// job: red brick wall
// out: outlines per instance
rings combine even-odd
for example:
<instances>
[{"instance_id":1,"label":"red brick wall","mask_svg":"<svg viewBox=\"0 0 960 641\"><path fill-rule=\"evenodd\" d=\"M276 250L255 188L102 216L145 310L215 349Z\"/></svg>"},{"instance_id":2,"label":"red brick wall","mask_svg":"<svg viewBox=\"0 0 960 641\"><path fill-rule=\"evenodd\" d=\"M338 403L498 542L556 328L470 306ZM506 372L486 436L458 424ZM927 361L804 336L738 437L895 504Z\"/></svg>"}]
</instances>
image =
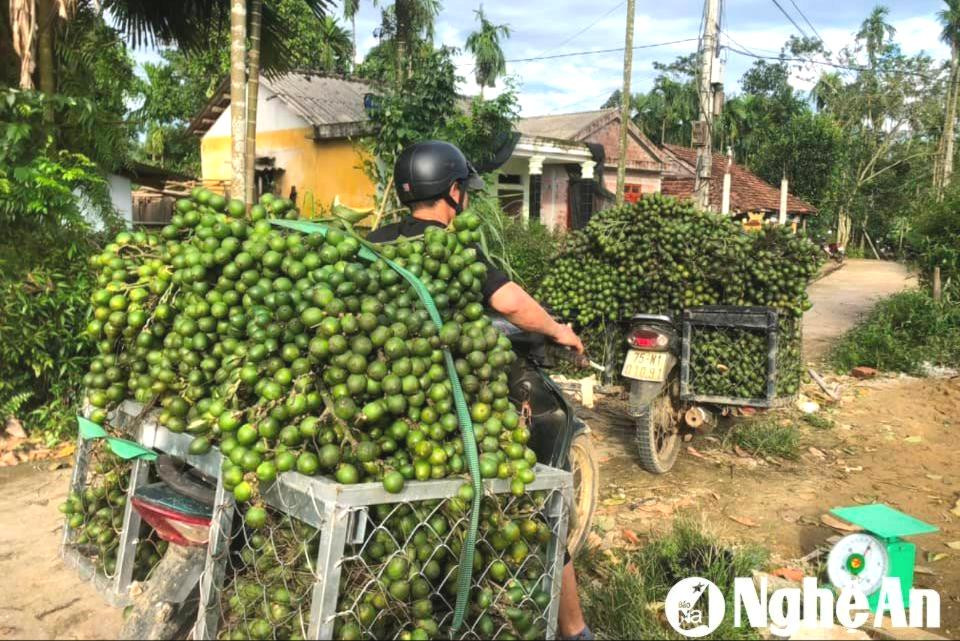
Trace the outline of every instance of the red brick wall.
<instances>
[{"instance_id":1,"label":"red brick wall","mask_svg":"<svg viewBox=\"0 0 960 641\"><path fill-rule=\"evenodd\" d=\"M587 137L584 142L601 144L604 148L606 165L617 167L619 156L619 120L614 120ZM632 136L628 136L627 157L628 166L657 171L659 160L652 155Z\"/></svg>"},{"instance_id":2,"label":"red brick wall","mask_svg":"<svg viewBox=\"0 0 960 641\"><path fill-rule=\"evenodd\" d=\"M625 183L629 185L632 184L639 184L643 195L660 192L661 188L660 176L653 172L644 172L633 170L628 170L626 176ZM616 192L617 176L617 168L615 164L614 166L607 166L604 173L604 186L611 192Z\"/></svg>"}]
</instances>

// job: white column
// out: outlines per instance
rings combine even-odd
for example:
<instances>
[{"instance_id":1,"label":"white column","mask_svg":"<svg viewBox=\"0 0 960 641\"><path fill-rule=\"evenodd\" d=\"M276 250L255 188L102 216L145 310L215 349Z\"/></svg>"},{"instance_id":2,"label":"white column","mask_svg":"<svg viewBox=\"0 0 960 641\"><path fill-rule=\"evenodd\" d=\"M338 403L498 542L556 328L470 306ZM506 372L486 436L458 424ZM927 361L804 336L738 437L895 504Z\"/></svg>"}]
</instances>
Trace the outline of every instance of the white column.
<instances>
[{"instance_id":1,"label":"white column","mask_svg":"<svg viewBox=\"0 0 960 641\"><path fill-rule=\"evenodd\" d=\"M525 222L529 221L530 213L530 175L528 170L528 172L521 174L521 179L523 191L522 200L522 209L521 213L523 221Z\"/></svg>"},{"instance_id":2,"label":"white column","mask_svg":"<svg viewBox=\"0 0 960 641\"><path fill-rule=\"evenodd\" d=\"M529 158L528 166L530 175L542 175L543 164L545 160L545 156L539 155L534 155Z\"/></svg>"},{"instance_id":3,"label":"white column","mask_svg":"<svg viewBox=\"0 0 960 641\"><path fill-rule=\"evenodd\" d=\"M596 161L588 160L581 163L581 178L587 180L594 180L594 169L596 165Z\"/></svg>"},{"instance_id":4,"label":"white column","mask_svg":"<svg viewBox=\"0 0 960 641\"><path fill-rule=\"evenodd\" d=\"M721 211L722 215L728 215L730 210L730 203L731 181L730 167L732 162L732 148L728 148L728 157L723 180L723 185Z\"/></svg>"},{"instance_id":5,"label":"white column","mask_svg":"<svg viewBox=\"0 0 960 641\"><path fill-rule=\"evenodd\" d=\"M781 183L780 200L779 223L781 225L785 225L787 218L787 205L788 181L786 177L783 177Z\"/></svg>"}]
</instances>

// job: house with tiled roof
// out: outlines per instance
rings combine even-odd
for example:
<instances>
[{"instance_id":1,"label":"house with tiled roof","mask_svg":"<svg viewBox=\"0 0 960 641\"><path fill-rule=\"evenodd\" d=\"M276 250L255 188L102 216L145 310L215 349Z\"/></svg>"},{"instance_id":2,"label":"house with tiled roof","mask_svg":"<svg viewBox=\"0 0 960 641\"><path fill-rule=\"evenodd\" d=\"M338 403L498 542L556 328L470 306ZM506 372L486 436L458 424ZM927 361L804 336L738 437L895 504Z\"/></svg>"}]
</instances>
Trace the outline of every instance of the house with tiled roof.
<instances>
[{"instance_id":1,"label":"house with tiled roof","mask_svg":"<svg viewBox=\"0 0 960 641\"><path fill-rule=\"evenodd\" d=\"M497 190L504 210L530 220L537 220L554 229L565 229L582 226L593 212L612 203L616 186L619 151L620 113L616 108L591 111L521 118L516 126L520 137L511 157L501 168ZM660 192L663 161L659 148L647 138L634 123L629 123L626 165L626 193L628 199L635 200L644 194Z\"/></svg>"},{"instance_id":2,"label":"house with tiled roof","mask_svg":"<svg viewBox=\"0 0 960 641\"><path fill-rule=\"evenodd\" d=\"M712 210L721 212L725 172L730 174L729 214L744 218L749 214L762 215L764 220L778 219L781 203L781 191L724 155L715 152L712 159L712 173L710 189L710 202ZM662 181L662 193L683 198L692 198L694 193L697 153L695 149L673 145L663 145L662 150L665 163ZM803 217L818 213L814 206L788 192L787 197L787 219L792 222L802 221Z\"/></svg>"}]
</instances>

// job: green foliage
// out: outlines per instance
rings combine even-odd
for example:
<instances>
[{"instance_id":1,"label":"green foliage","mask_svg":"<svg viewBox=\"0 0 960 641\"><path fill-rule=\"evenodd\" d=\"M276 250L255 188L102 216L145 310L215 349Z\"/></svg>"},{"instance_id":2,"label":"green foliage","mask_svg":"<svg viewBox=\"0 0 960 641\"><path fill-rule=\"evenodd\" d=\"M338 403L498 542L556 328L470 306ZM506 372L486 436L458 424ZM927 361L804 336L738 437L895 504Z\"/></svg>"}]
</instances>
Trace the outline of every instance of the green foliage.
<instances>
[{"instance_id":1,"label":"green foliage","mask_svg":"<svg viewBox=\"0 0 960 641\"><path fill-rule=\"evenodd\" d=\"M32 396L32 392L26 391L27 392L15 393L13 394L0 404L0 421L4 421L11 417L16 417L23 406Z\"/></svg>"},{"instance_id":2,"label":"green foliage","mask_svg":"<svg viewBox=\"0 0 960 641\"><path fill-rule=\"evenodd\" d=\"M482 91L484 87L493 87L498 77L506 74L506 63L500 40L501 38L509 38L510 34L509 26L504 24L498 25L493 23L485 17L482 6L475 12L479 26L478 30L469 34L465 44L465 49L473 55L475 60L475 78Z\"/></svg>"},{"instance_id":3,"label":"green foliage","mask_svg":"<svg viewBox=\"0 0 960 641\"><path fill-rule=\"evenodd\" d=\"M23 408L28 412L23 418L28 429L41 430L55 437L67 433L74 427L68 419L80 397L81 380L88 367L92 349L82 334L88 314L89 298L95 284L86 261L93 248L89 237L82 231L36 226L17 225L9 228L0 242L0 399L19 393L31 394L31 400Z\"/></svg>"},{"instance_id":4,"label":"green foliage","mask_svg":"<svg viewBox=\"0 0 960 641\"><path fill-rule=\"evenodd\" d=\"M823 430L832 429L835 425L834 421L831 419L816 413L806 413L801 417L806 423L818 430Z\"/></svg>"},{"instance_id":5,"label":"green foliage","mask_svg":"<svg viewBox=\"0 0 960 641\"><path fill-rule=\"evenodd\" d=\"M533 289L542 281L559 250L561 237L537 221L526 222L503 212L497 199L484 196L471 197L470 210L478 214L483 222L481 229L483 234L486 254L525 288Z\"/></svg>"},{"instance_id":6,"label":"green foliage","mask_svg":"<svg viewBox=\"0 0 960 641\"><path fill-rule=\"evenodd\" d=\"M144 77L139 88L143 96L143 104L134 114L145 132L160 132L161 146L148 136L138 152L141 158L164 167L199 175L199 139L188 131L188 124L203 108L229 72L229 22L224 21L211 24L206 46L198 48L172 48L161 51L162 62L143 64ZM348 32L331 16L319 17L310 4L302 0L278 0L270 3L286 48L281 65L276 63L271 70L300 69L331 73L345 73L349 70L352 45Z\"/></svg>"},{"instance_id":7,"label":"green foliage","mask_svg":"<svg viewBox=\"0 0 960 641\"><path fill-rule=\"evenodd\" d=\"M112 171L128 163L135 143L136 121L128 117L129 104L139 99L139 80L134 73L134 63L118 31L107 24L101 12L86 4L81 4L72 19L63 22L57 38L55 52L58 93L80 101L88 101L92 108L88 115L92 126L77 130L68 122L62 122L55 141L59 147L83 154L92 160L101 170Z\"/></svg>"},{"instance_id":8,"label":"green foliage","mask_svg":"<svg viewBox=\"0 0 960 641\"><path fill-rule=\"evenodd\" d=\"M84 155L53 147L60 130L43 125L44 109L52 108L56 123L62 127L71 126L73 136L87 132L96 125L95 108L89 101L14 90L0 92L0 223L5 228L0 243L0 399L22 394L30 394L25 421L28 428L39 429L56 436L71 425L67 418L73 409L82 376L88 365L89 351L81 335L86 322L88 302L93 283L86 263L93 244L85 211L99 213L100 223L111 227L116 221L103 180L92 162Z\"/></svg>"},{"instance_id":9,"label":"green foliage","mask_svg":"<svg viewBox=\"0 0 960 641\"><path fill-rule=\"evenodd\" d=\"M681 638L663 623L654 605L663 602L669 589L678 581L695 575L710 580L720 588L728 603L732 603L733 585L735 577L750 576L752 571L764 568L769 554L759 547L733 547L723 544L690 520L681 518L675 521L671 532L653 540L637 551L615 554L616 563L601 555L583 555L576 560L585 618L599 639L674 639ZM758 632L748 626L734 627L733 622L733 608L727 607L723 622L709 638L722 639L760 639Z\"/></svg>"},{"instance_id":10,"label":"green foliage","mask_svg":"<svg viewBox=\"0 0 960 641\"><path fill-rule=\"evenodd\" d=\"M868 366L880 370L905 372L911 374L922 374L924 363L954 367L960 365L960 302L949 300L938 303L927 292L915 290L899 293L882 300L862 322L844 336L833 349L830 360L837 371L846 372L857 366Z\"/></svg>"},{"instance_id":11,"label":"green foliage","mask_svg":"<svg viewBox=\"0 0 960 641\"><path fill-rule=\"evenodd\" d=\"M919 268L924 286L929 286L934 268L939 267L947 289L960 292L960 221L960 187L956 186L946 192L942 201L930 198L916 204L915 212L910 229L905 235L909 256Z\"/></svg>"},{"instance_id":12,"label":"green foliage","mask_svg":"<svg viewBox=\"0 0 960 641\"><path fill-rule=\"evenodd\" d=\"M96 126L95 107L87 101L56 96L48 97L38 93L8 89L0 92L0 218L0 222L11 227L42 225L57 227L86 228L90 223L84 216L77 193L84 195L88 209L98 214L104 222L113 222L115 217L104 182L93 163L84 155L54 148L54 142L60 129L51 130L42 121L45 108L52 108L58 123L62 123L62 128L82 133Z\"/></svg>"},{"instance_id":13,"label":"green foliage","mask_svg":"<svg viewBox=\"0 0 960 641\"><path fill-rule=\"evenodd\" d=\"M398 85L385 85L383 92L375 97L375 107L369 112L372 134L363 141L375 160L369 168L371 174L382 190L392 174L395 158L403 148L415 142L431 139L447 140L459 146L467 156L479 166L501 145L506 141L517 115L517 105L515 93L510 88L494 100L475 99L468 110L460 103L456 89L459 80L452 58L454 50L442 48L425 55L416 65L411 75Z\"/></svg>"},{"instance_id":14,"label":"green foliage","mask_svg":"<svg viewBox=\"0 0 960 641\"><path fill-rule=\"evenodd\" d=\"M768 457L773 456L786 459L796 459L800 451L800 434L796 426L790 423L783 424L778 420L771 417L741 422L732 427L725 440L758 457Z\"/></svg>"}]
</instances>

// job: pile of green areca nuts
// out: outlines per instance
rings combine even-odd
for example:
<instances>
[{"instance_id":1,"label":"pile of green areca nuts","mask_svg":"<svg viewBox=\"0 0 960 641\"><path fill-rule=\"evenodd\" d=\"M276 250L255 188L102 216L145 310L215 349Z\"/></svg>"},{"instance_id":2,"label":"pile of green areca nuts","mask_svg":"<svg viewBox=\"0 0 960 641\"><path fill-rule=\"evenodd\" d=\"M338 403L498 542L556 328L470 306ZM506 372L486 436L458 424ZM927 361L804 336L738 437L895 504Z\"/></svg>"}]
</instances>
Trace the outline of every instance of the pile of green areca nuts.
<instances>
[{"instance_id":1,"label":"pile of green areca nuts","mask_svg":"<svg viewBox=\"0 0 960 641\"><path fill-rule=\"evenodd\" d=\"M541 297L557 314L574 323L589 336L597 326L621 324L637 313L680 314L683 310L705 305L761 306L776 309L780 324L778 394L793 395L800 389L801 369L799 321L810 306L806 288L818 271L822 253L811 241L783 226L767 225L757 232L747 232L733 218L699 210L692 201L656 194L596 213L585 228L569 235L564 251L548 273L539 292ZM729 349L729 335L718 332L714 341L701 334L702 355L692 354L691 380L698 379L708 385L701 393L748 392L747 397L764 397L765 377L752 374L760 356L767 355L766 341L748 341L737 349Z\"/></svg>"}]
</instances>

